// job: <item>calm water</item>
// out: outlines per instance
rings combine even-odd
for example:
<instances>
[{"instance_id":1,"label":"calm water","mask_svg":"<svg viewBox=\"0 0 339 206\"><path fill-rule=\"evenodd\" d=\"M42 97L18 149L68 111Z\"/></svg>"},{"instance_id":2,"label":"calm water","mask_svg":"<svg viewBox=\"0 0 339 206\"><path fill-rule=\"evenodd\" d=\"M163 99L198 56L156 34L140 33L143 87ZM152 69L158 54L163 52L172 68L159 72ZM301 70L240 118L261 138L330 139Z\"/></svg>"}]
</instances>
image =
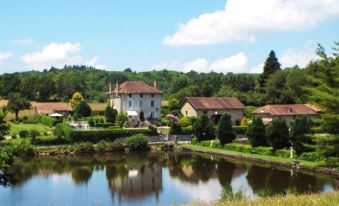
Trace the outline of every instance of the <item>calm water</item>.
<instances>
[{"instance_id":1,"label":"calm water","mask_svg":"<svg viewBox=\"0 0 339 206\"><path fill-rule=\"evenodd\" d=\"M213 201L219 199L223 188L231 186L233 191L241 190L247 198L255 198L264 195L311 192L332 191L338 184L338 180L325 177L299 173L251 164L247 162L238 162L213 156L188 153L172 153L168 154L117 154L85 156L51 157L42 157L26 160L18 160L10 170L17 175L13 178L11 187L0 187L0 205L7 206L22 206L39 205L43 206L82 205L162 205L198 201Z\"/></svg>"}]
</instances>

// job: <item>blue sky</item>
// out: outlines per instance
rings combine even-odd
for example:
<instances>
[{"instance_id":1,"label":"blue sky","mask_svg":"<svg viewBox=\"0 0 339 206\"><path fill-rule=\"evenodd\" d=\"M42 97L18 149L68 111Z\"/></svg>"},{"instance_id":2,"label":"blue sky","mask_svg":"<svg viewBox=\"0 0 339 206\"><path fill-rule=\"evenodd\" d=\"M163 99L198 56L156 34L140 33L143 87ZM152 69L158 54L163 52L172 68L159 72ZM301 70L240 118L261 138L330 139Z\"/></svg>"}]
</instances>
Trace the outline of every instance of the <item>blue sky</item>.
<instances>
[{"instance_id":1,"label":"blue sky","mask_svg":"<svg viewBox=\"0 0 339 206\"><path fill-rule=\"evenodd\" d=\"M283 66L291 66L297 64L303 66L310 60L316 58L314 52L316 43L320 42L329 52L333 45L334 41L339 41L339 0L310 1L294 0L215 0L211 1L201 0L176 0L166 1L146 0L142 1L120 0L103 0L97 1L75 0L71 1L63 0L53 1L31 0L2 0L0 4L0 73L30 70L40 70L54 66L59 67L65 64L84 64L112 70L121 70L128 67L138 71L167 68L183 71L195 70L201 72L208 72L212 70L219 72L259 72L264 61L271 49L275 50Z\"/></svg>"}]
</instances>

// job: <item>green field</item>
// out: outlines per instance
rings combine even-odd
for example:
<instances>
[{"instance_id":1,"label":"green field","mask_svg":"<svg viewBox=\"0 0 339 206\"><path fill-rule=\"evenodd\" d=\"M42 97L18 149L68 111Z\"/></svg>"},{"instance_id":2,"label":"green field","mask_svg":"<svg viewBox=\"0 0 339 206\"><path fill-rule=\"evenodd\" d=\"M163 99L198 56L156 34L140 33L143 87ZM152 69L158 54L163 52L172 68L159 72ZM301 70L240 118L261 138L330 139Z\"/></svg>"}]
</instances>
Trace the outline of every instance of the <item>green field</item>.
<instances>
[{"instance_id":1,"label":"green field","mask_svg":"<svg viewBox=\"0 0 339 206\"><path fill-rule=\"evenodd\" d=\"M33 129L37 130L41 135L46 132L52 131L50 130L52 129L44 125L39 123L37 124L26 124L20 123L18 124L10 123L11 127L10 128L10 135L17 134L21 131L23 130L27 130L29 131Z\"/></svg>"}]
</instances>

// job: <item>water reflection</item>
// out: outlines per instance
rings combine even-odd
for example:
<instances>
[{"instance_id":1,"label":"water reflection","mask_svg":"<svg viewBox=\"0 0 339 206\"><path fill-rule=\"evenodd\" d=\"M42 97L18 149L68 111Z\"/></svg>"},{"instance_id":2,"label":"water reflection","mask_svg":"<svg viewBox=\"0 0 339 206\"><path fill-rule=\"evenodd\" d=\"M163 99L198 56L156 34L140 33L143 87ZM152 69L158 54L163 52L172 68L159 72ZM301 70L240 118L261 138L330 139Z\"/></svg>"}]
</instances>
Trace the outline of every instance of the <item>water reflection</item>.
<instances>
[{"instance_id":1,"label":"water reflection","mask_svg":"<svg viewBox=\"0 0 339 206\"><path fill-rule=\"evenodd\" d=\"M17 160L9 171L15 174L10 180L12 185L8 188L0 187L0 195L6 204L18 200L18 195L32 195L32 204L36 203L43 205L49 203L44 196L57 205L73 203L79 205L92 203L100 199L105 201L102 205L122 204L139 205L169 204L173 203L190 202L196 200L214 200L219 198L222 191L241 191L248 198L252 198L282 194L327 191L334 190L337 181L326 177L294 172L242 162L232 161L213 156L188 153L172 153L168 154L119 154L86 156L44 157ZM40 185L51 189L47 190L41 190ZM25 201L16 205L27 205ZM59 195L64 197L60 199L54 197ZM87 191L84 198L84 190ZM55 184L59 182L63 184Z\"/></svg>"}]
</instances>

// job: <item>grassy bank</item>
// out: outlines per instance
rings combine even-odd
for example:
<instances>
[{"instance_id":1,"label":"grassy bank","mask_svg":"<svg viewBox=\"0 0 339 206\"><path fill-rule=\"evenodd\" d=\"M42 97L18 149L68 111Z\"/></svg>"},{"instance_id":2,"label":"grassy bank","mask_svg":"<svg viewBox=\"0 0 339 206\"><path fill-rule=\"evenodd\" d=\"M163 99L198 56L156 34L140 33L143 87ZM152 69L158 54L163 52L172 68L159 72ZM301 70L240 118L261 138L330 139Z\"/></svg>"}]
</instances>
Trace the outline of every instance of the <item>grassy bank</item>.
<instances>
[{"instance_id":1,"label":"grassy bank","mask_svg":"<svg viewBox=\"0 0 339 206\"><path fill-rule=\"evenodd\" d=\"M278 206L334 206L339 204L339 192L333 192L329 193L310 194L298 195L293 195L281 196L269 197L261 199L255 201L245 200L236 200L224 202L218 202L211 205L226 206L230 205L235 206L267 206L271 205ZM193 203L189 205L210 205L212 204Z\"/></svg>"},{"instance_id":2,"label":"grassy bank","mask_svg":"<svg viewBox=\"0 0 339 206\"><path fill-rule=\"evenodd\" d=\"M256 154L251 154L234 151L227 150L215 148L206 147L202 146L187 144L183 144L178 146L195 151L204 152L208 152L210 153L224 155L234 157L248 159L246 158L254 159L270 161L280 163L295 164L293 163L297 160L293 159L276 156L271 156ZM311 168L323 165L321 163L305 161L300 159L299 163L303 166L311 167Z\"/></svg>"},{"instance_id":3,"label":"grassy bank","mask_svg":"<svg viewBox=\"0 0 339 206\"><path fill-rule=\"evenodd\" d=\"M48 127L44 125L39 123L37 124L25 124L21 123L17 124L11 123L10 131L9 133L10 135L17 134L21 131L25 130L29 131L34 130L38 131L41 134L43 134L52 130Z\"/></svg>"}]
</instances>

